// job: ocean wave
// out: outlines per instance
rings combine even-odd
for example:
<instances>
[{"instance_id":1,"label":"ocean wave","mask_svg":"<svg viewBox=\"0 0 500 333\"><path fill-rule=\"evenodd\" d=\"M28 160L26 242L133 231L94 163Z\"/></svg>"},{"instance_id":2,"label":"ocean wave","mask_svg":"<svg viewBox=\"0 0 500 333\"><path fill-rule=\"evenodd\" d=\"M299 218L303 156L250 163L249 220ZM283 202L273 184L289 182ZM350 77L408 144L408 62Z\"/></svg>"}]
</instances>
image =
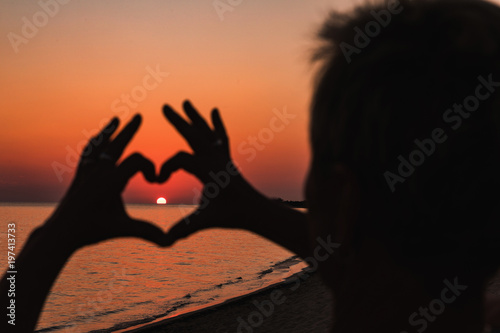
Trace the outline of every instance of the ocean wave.
<instances>
[{"instance_id":1,"label":"ocean wave","mask_svg":"<svg viewBox=\"0 0 500 333\"><path fill-rule=\"evenodd\" d=\"M149 323L160 318L166 318L173 313L180 310L203 306L209 306L217 301L221 301L220 297L218 293L226 287L231 285L249 283L249 286L253 286L251 290L248 286L239 290L240 294L231 295L231 298L245 295L246 293L256 291L255 286L252 282L263 279L266 275L277 272L282 273L290 270L291 267L301 262L299 256L293 256L284 260L274 263L268 268L248 277L238 277L204 288L197 289L190 292L181 297L169 300L161 307L167 309L161 313L152 315L141 319L128 321L116 324L109 328L89 331L92 333L103 333L112 332L125 329L131 327ZM130 304L126 307L94 313L87 316L80 316L73 318L69 324L61 324L37 330L36 332L53 332L65 329L86 322L90 319L102 317L130 310L133 311L135 307L156 302L150 300ZM282 281L287 280L284 277Z\"/></svg>"}]
</instances>

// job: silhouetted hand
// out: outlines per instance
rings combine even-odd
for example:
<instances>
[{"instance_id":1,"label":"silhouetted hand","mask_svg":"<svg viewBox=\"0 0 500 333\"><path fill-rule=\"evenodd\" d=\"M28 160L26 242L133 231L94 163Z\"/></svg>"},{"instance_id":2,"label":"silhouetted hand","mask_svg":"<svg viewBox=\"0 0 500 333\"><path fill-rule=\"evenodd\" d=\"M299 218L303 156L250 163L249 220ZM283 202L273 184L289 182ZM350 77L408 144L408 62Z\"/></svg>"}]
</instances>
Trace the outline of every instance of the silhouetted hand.
<instances>
[{"instance_id":1,"label":"silhouetted hand","mask_svg":"<svg viewBox=\"0 0 500 333\"><path fill-rule=\"evenodd\" d=\"M82 247L112 238L129 236L141 238L162 245L165 241L165 234L158 228L148 223L131 218L127 215L120 195L129 179L140 170L149 182L156 181L154 166L151 162L139 154L133 154L117 166L117 162L129 142L139 127L142 119L138 115L111 141L110 136L116 131L119 122L116 118L97 136L90 141L85 149L76 174L71 186L55 212L43 225L32 232L16 259L16 268L20 273L16 278L16 301L23 306L16 307L16 326L11 325L5 320L0 326L1 332L30 332L34 330L45 300L54 282L66 263L75 251ZM5 274L0 283L3 306L9 306L11 301L7 296L10 286L9 275Z\"/></svg>"},{"instance_id":2,"label":"silhouetted hand","mask_svg":"<svg viewBox=\"0 0 500 333\"><path fill-rule=\"evenodd\" d=\"M257 233L277 243L302 256L308 255L309 251L307 232L307 222L304 214L268 199L254 189L242 176L238 171L230 157L229 140L218 110L214 109L211 114L213 128L212 129L188 101L182 106L190 122L184 119L170 107L166 105L163 110L165 116L186 140L192 149L194 153L180 152L162 165L158 182L165 182L175 170L183 169L197 177L204 185L200 205L196 211L178 223L168 231L166 244L170 244L200 230L214 227L243 229Z\"/></svg>"},{"instance_id":3,"label":"silhouetted hand","mask_svg":"<svg viewBox=\"0 0 500 333\"><path fill-rule=\"evenodd\" d=\"M165 105L163 109L164 115L187 141L194 153L180 152L163 164L158 181L163 182L167 180L173 172L179 169L183 169L197 177L204 185L199 208L193 213L175 226L168 232L169 240L172 242L203 229L215 227L251 229L246 218L242 218L248 215L250 208L249 206L262 199L241 176L232 161L230 156L228 138L218 110L214 109L211 114L213 130L207 123L187 100L183 106L185 112L191 123L185 120L169 106Z\"/></svg>"},{"instance_id":4,"label":"silhouetted hand","mask_svg":"<svg viewBox=\"0 0 500 333\"><path fill-rule=\"evenodd\" d=\"M161 245L164 239L164 234L162 230L148 223L131 218L126 212L121 198L121 194L129 179L139 171L143 173L144 177L151 182L157 181L153 163L138 153L132 154L117 166L117 163L125 148L140 126L141 117L137 114L113 140L109 139L118 127L119 121L115 118L103 129L101 133L89 141L78 167L76 175L71 186L56 211L42 227L43 231L61 235L61 240L69 246L78 248L112 238L129 236L142 238Z\"/></svg>"}]
</instances>

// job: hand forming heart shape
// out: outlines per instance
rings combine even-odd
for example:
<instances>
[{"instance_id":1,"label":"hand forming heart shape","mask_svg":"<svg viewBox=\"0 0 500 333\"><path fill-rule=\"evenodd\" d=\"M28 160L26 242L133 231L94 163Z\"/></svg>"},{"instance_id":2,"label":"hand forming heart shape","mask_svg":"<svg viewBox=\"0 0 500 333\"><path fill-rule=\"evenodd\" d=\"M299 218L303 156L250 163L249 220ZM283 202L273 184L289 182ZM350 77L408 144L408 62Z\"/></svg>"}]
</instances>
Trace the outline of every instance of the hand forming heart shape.
<instances>
[{"instance_id":1,"label":"hand forming heart shape","mask_svg":"<svg viewBox=\"0 0 500 333\"><path fill-rule=\"evenodd\" d=\"M129 179L138 172L142 172L147 181L156 183L157 179L153 163L138 153L133 154L116 166L116 162L140 126L141 117L137 114L114 139L110 140L111 135L116 131L119 121L115 118L96 136L90 140L83 152L75 177L69 189L55 212L43 227L53 233L59 234L68 247L75 249L111 238L132 236L139 237L162 246L165 244L165 233L160 229L152 224L129 217L125 210L121 194Z\"/></svg>"},{"instance_id":2,"label":"hand forming heart shape","mask_svg":"<svg viewBox=\"0 0 500 333\"><path fill-rule=\"evenodd\" d=\"M155 243L160 246L166 246L199 230L213 227L242 228L251 230L250 219L251 213L247 207L253 207L264 200L241 176L231 160L229 151L228 138L218 111L214 109L212 113L213 131L189 102L184 102L184 109L191 123L185 120L168 106L163 107L165 116L186 139L195 154L183 152L177 154L163 164L160 174L156 176L154 164L139 153L132 154L117 166L117 163L125 148L139 128L142 116L136 115L114 139L109 139L117 129L119 122L115 117L98 135L91 139L84 150L73 182L58 208L44 226L46 230L60 235L68 247L75 249L109 239L119 237L139 237ZM205 185L200 207L188 217L173 227L167 234L157 227L147 222L131 218L125 210L121 194L130 178L138 172L142 173L147 181L153 183L164 183L177 169L183 169L199 178ZM214 175L221 181L213 182Z\"/></svg>"},{"instance_id":3,"label":"hand forming heart shape","mask_svg":"<svg viewBox=\"0 0 500 333\"><path fill-rule=\"evenodd\" d=\"M46 223L32 232L16 262L16 268L23 273L16 279L16 296L25 306L19 308L19 331L33 331L48 293L57 276L73 253L82 247L117 237L139 237L162 246L169 246L179 239L203 229L215 227L245 229L261 235L299 254L308 254L307 238L302 236L307 232L305 215L267 199L250 186L239 173L230 158L228 140L221 118L217 110L212 111L213 130L188 101L183 108L190 121L185 120L167 105L163 110L166 117L189 143L194 153L180 152L163 164L159 175L155 175L155 168L152 162L137 152L117 164L125 148L139 128L142 118L136 115L113 140L111 137L120 122L115 118L95 137L91 139L83 152L76 174L70 187L60 204ZM163 183L178 169L183 169L199 178L204 184L201 202L197 210L165 233L159 228L147 222L132 218L126 213L121 194L130 178L140 171L150 183ZM0 287L6 296L10 282L4 277Z\"/></svg>"}]
</instances>

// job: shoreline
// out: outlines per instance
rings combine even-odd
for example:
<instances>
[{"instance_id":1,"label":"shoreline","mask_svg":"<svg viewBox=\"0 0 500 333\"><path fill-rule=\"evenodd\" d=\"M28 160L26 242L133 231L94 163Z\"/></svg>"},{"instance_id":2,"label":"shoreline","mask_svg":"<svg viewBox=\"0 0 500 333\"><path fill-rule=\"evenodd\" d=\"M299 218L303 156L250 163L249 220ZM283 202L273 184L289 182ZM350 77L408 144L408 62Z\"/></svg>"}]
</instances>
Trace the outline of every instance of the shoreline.
<instances>
[{"instance_id":1,"label":"shoreline","mask_svg":"<svg viewBox=\"0 0 500 333\"><path fill-rule=\"evenodd\" d=\"M331 316L332 310L330 293L318 274L306 268L301 271L280 282L271 285L245 295L235 297L207 307L202 307L167 318L163 316L134 325L117 329L111 331L118 333L125 332L148 333L173 332L214 332L219 333L240 332L244 333L263 332L329 332L332 322Z\"/></svg>"}]
</instances>

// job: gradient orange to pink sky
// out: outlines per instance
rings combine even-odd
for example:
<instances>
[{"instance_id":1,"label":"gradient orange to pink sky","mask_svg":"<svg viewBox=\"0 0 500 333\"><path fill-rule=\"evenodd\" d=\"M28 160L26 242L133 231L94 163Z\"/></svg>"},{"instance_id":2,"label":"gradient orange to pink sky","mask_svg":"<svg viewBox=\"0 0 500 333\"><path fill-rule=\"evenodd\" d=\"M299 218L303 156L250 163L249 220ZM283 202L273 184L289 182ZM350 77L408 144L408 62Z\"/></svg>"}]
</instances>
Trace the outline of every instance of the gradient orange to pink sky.
<instances>
[{"instance_id":1,"label":"gradient orange to pink sky","mask_svg":"<svg viewBox=\"0 0 500 333\"><path fill-rule=\"evenodd\" d=\"M88 133L94 134L110 117L119 116L123 124L139 111L143 116L143 124L124 154L139 151L159 166L179 150L190 150L183 139L163 117L161 110L165 102L179 110L183 100L190 99L205 117L214 106L219 107L230 137L233 157L252 184L268 196L300 201L309 160L308 132L308 112L314 73L309 61L315 31L330 9L347 9L360 1L292 0L266 1L262 0L122 1L45 0L39 1L9 0L0 2L0 88L0 201L58 201L73 178L75 158L88 138ZM193 203L200 183L190 175L179 171L164 185L150 185L140 176L133 177L124 195L127 202L155 203L158 196L165 196L170 203ZM272 120L285 111L295 117L286 121ZM257 137L258 150L248 137ZM214 8L214 2L225 5Z\"/></svg>"}]
</instances>

